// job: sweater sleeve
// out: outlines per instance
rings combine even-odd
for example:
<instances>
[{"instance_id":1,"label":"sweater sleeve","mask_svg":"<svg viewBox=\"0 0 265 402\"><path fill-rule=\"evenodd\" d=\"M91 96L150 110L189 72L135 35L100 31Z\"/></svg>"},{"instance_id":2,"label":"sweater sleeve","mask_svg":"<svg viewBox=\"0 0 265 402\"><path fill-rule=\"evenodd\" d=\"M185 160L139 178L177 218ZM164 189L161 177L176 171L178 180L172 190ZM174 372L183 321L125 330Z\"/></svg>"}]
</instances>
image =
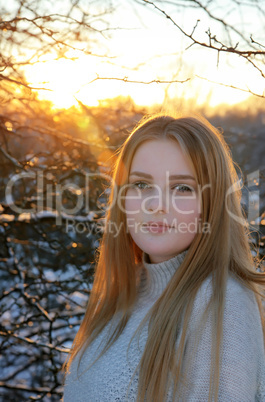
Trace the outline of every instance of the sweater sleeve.
<instances>
[{"instance_id":1,"label":"sweater sleeve","mask_svg":"<svg viewBox=\"0 0 265 402\"><path fill-rule=\"evenodd\" d=\"M218 401L244 402L265 401L265 395L261 392L262 383L265 379L263 376L265 371L264 354L264 347L261 320L257 303L253 293L238 282L235 278L229 277L227 287L223 325L223 342L221 347L222 361L220 368L220 376ZM187 376L184 383L185 395L183 400L201 402L208 400L210 385L211 363L211 349L215 324L210 312L205 323L200 329L202 314L212 293L211 281L207 281L200 289L195 299L191 320L190 330L188 334L185 353L184 372Z\"/></svg>"}]
</instances>

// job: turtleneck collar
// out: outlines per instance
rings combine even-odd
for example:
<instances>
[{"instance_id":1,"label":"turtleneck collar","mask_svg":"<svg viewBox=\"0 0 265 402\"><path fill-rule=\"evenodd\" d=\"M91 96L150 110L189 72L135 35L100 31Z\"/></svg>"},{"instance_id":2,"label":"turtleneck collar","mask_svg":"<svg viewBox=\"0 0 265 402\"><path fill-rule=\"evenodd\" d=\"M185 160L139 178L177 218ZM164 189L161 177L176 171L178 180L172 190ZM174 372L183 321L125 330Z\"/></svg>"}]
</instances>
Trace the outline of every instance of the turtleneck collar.
<instances>
[{"instance_id":1,"label":"turtleneck collar","mask_svg":"<svg viewBox=\"0 0 265 402\"><path fill-rule=\"evenodd\" d=\"M140 292L153 296L159 297L162 293L179 266L180 266L184 259L188 251L189 250L185 250L172 258L168 260L158 263L150 263L148 254L143 252L143 256L142 260L143 264L143 278L141 282L141 287Z\"/></svg>"}]
</instances>

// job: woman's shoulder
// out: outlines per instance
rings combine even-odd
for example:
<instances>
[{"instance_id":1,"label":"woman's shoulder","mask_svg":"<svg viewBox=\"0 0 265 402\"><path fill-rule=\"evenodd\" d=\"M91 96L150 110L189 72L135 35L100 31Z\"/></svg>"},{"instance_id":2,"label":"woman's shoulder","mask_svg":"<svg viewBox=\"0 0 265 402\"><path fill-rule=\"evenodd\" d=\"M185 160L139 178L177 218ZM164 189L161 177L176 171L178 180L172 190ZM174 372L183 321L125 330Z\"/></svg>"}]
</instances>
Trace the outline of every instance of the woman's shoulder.
<instances>
[{"instance_id":1,"label":"woman's shoulder","mask_svg":"<svg viewBox=\"0 0 265 402\"><path fill-rule=\"evenodd\" d=\"M247 321L249 325L254 325L259 330L261 330L261 319L257 300L254 292L232 273L229 273L225 291L224 320L232 322L234 319ZM214 290L212 275L205 279L199 288L194 300L193 311L193 315L198 321L208 305L211 305L211 301L213 300Z\"/></svg>"},{"instance_id":2,"label":"woman's shoulder","mask_svg":"<svg viewBox=\"0 0 265 402\"><path fill-rule=\"evenodd\" d=\"M225 292L225 299L235 299L243 301L243 300L252 302L255 301L255 293L249 288L247 286L243 281L236 277L233 273L229 273L227 280ZM198 303L208 302L213 295L214 291L212 274L204 280L199 288L195 298L195 300Z\"/></svg>"}]
</instances>

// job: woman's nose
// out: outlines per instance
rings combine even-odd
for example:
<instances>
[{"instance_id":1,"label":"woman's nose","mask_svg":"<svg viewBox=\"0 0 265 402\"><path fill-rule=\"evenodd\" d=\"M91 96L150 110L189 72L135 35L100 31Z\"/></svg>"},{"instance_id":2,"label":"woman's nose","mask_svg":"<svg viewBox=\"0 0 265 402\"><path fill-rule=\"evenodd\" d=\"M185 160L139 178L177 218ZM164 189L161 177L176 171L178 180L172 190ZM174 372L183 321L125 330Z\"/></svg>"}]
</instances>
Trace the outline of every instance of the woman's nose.
<instances>
[{"instance_id":1,"label":"woman's nose","mask_svg":"<svg viewBox=\"0 0 265 402\"><path fill-rule=\"evenodd\" d=\"M145 201L145 208L147 213L166 213L168 208L167 207L167 199L166 194L161 191L161 189L155 189L152 195L149 195Z\"/></svg>"}]
</instances>

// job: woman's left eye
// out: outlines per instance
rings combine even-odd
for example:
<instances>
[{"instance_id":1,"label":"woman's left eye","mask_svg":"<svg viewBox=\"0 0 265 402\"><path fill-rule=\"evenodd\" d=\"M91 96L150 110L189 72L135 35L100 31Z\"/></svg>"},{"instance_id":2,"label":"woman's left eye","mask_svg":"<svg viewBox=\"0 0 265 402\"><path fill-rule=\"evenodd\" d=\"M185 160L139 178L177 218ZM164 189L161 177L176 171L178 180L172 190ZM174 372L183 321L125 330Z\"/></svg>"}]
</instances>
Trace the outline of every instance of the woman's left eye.
<instances>
[{"instance_id":1,"label":"woman's left eye","mask_svg":"<svg viewBox=\"0 0 265 402\"><path fill-rule=\"evenodd\" d=\"M131 186L135 188L137 188L141 190L143 190L151 188L151 187L148 183L141 181L136 181L138 182L131 183Z\"/></svg>"},{"instance_id":2,"label":"woman's left eye","mask_svg":"<svg viewBox=\"0 0 265 402\"><path fill-rule=\"evenodd\" d=\"M194 190L194 189L186 185L182 184L178 184L174 186L173 189L174 190L184 193L182 192L193 192Z\"/></svg>"}]
</instances>

